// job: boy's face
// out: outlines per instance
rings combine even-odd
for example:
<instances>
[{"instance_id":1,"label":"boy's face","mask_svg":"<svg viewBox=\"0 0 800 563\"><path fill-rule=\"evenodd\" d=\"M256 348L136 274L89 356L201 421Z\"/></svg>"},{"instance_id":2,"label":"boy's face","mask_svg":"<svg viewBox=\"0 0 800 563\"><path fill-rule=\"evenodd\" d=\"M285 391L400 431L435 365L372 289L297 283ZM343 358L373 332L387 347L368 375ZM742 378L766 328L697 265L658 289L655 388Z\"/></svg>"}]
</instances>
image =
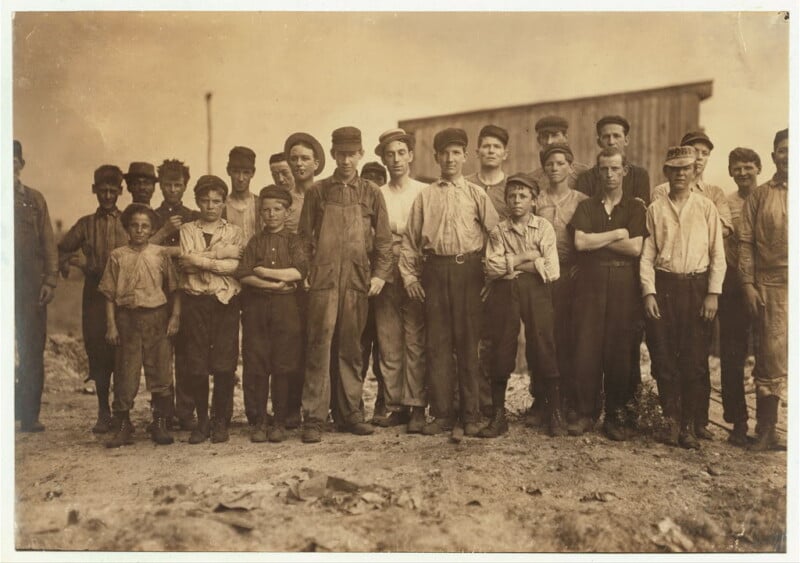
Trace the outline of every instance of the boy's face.
<instances>
[{"instance_id":1,"label":"boy's face","mask_svg":"<svg viewBox=\"0 0 800 563\"><path fill-rule=\"evenodd\" d=\"M785 139L776 145L772 154L772 158L779 173L788 176L789 164L789 139Z\"/></svg>"},{"instance_id":2,"label":"boy's face","mask_svg":"<svg viewBox=\"0 0 800 563\"><path fill-rule=\"evenodd\" d=\"M682 191L689 188L695 177L695 166L691 164L689 165L680 167L666 166L664 168L664 173L668 180L670 185L670 191Z\"/></svg>"},{"instance_id":3,"label":"boy's face","mask_svg":"<svg viewBox=\"0 0 800 563\"><path fill-rule=\"evenodd\" d=\"M392 179L396 179L409 174L410 170L410 165L413 160L413 153L405 142L401 141L392 141L385 147L382 158L383 164L387 167L389 174Z\"/></svg>"},{"instance_id":4,"label":"boy's face","mask_svg":"<svg viewBox=\"0 0 800 563\"><path fill-rule=\"evenodd\" d=\"M225 196L220 192L216 190L211 190L195 199L200 212L200 219L205 222L214 222L220 219L224 208L225 200Z\"/></svg>"},{"instance_id":5,"label":"boy's face","mask_svg":"<svg viewBox=\"0 0 800 563\"><path fill-rule=\"evenodd\" d=\"M523 217L532 210L533 200L533 196L530 188L524 185L518 184L514 184L508 188L506 196L506 202L509 214L513 219L517 219Z\"/></svg>"},{"instance_id":6,"label":"boy's face","mask_svg":"<svg viewBox=\"0 0 800 563\"><path fill-rule=\"evenodd\" d=\"M294 186L294 180L291 169L287 161L279 161L270 164L270 171L275 184L280 187L290 188Z\"/></svg>"},{"instance_id":7,"label":"boy's face","mask_svg":"<svg viewBox=\"0 0 800 563\"><path fill-rule=\"evenodd\" d=\"M756 187L757 183L757 177L760 172L760 168L753 162L748 162L734 161L729 166L729 174L734 180L739 189L750 190Z\"/></svg>"},{"instance_id":8,"label":"boy's face","mask_svg":"<svg viewBox=\"0 0 800 563\"><path fill-rule=\"evenodd\" d=\"M315 155L314 151L310 148L296 143L289 151L289 166L296 181L306 181L313 178L319 162Z\"/></svg>"},{"instance_id":9,"label":"boy's face","mask_svg":"<svg viewBox=\"0 0 800 563\"><path fill-rule=\"evenodd\" d=\"M144 213L134 213L131 218L128 225L127 230L129 238L131 244L138 246L147 243L153 231L153 226L149 216Z\"/></svg>"},{"instance_id":10,"label":"boy's face","mask_svg":"<svg viewBox=\"0 0 800 563\"><path fill-rule=\"evenodd\" d=\"M239 194L242 194L249 191L250 184L255 172L255 168L232 167L228 167L227 172L231 180L232 192Z\"/></svg>"},{"instance_id":11,"label":"boy's face","mask_svg":"<svg viewBox=\"0 0 800 563\"><path fill-rule=\"evenodd\" d=\"M480 145L476 151L481 167L486 168L497 168L501 166L504 161L508 158L508 152L505 146L500 139L490 136L486 136L481 139Z\"/></svg>"},{"instance_id":12,"label":"boy's face","mask_svg":"<svg viewBox=\"0 0 800 563\"><path fill-rule=\"evenodd\" d=\"M364 154L363 150L351 151L331 150L331 154L337 165L337 169L341 175L348 179L356 173L358 164Z\"/></svg>"},{"instance_id":13,"label":"boy's face","mask_svg":"<svg viewBox=\"0 0 800 563\"><path fill-rule=\"evenodd\" d=\"M440 151L436 153L435 158L441 170L441 174L444 179L451 179L459 177L462 173L463 166L466 161L466 155L464 147L458 144L449 144Z\"/></svg>"},{"instance_id":14,"label":"boy's face","mask_svg":"<svg viewBox=\"0 0 800 563\"><path fill-rule=\"evenodd\" d=\"M544 170L550 181L554 185L563 182L567 177L570 171L570 164L567 159L565 154L561 153L552 153L547 159L544 164Z\"/></svg>"},{"instance_id":15,"label":"boy's face","mask_svg":"<svg viewBox=\"0 0 800 563\"><path fill-rule=\"evenodd\" d=\"M163 197L168 204L173 205L180 203L183 195L186 189L186 185L182 175L171 174L161 178L159 182Z\"/></svg>"},{"instance_id":16,"label":"boy's face","mask_svg":"<svg viewBox=\"0 0 800 563\"><path fill-rule=\"evenodd\" d=\"M104 183L93 186L93 191L97 198L99 206L104 210L109 211L115 207L119 196L121 195L121 187L108 183Z\"/></svg>"},{"instance_id":17,"label":"boy's face","mask_svg":"<svg viewBox=\"0 0 800 563\"><path fill-rule=\"evenodd\" d=\"M276 232L282 229L285 223L288 213L288 211L283 200L267 198L261 200L261 205L260 210L261 218L264 224L270 232Z\"/></svg>"},{"instance_id":18,"label":"boy's face","mask_svg":"<svg viewBox=\"0 0 800 563\"><path fill-rule=\"evenodd\" d=\"M622 155L615 155L608 157L600 157L598 160L598 169L604 190L612 190L621 188L626 171L623 162Z\"/></svg>"},{"instance_id":19,"label":"boy's face","mask_svg":"<svg viewBox=\"0 0 800 563\"><path fill-rule=\"evenodd\" d=\"M155 181L151 178L143 176L138 176L126 181L128 189L132 195L133 202L149 205L155 190Z\"/></svg>"},{"instance_id":20,"label":"boy's face","mask_svg":"<svg viewBox=\"0 0 800 563\"><path fill-rule=\"evenodd\" d=\"M625 149L629 142L629 138L625 133L624 127L622 125L614 123L609 123L602 126L598 135L597 143L602 148L609 148L613 147L617 148L624 153Z\"/></svg>"},{"instance_id":21,"label":"boy's face","mask_svg":"<svg viewBox=\"0 0 800 563\"><path fill-rule=\"evenodd\" d=\"M695 149L696 157L694 168L695 168L695 175L698 177L702 175L706 166L711 153L711 149L706 143L700 142L696 142L690 145Z\"/></svg>"},{"instance_id":22,"label":"boy's face","mask_svg":"<svg viewBox=\"0 0 800 563\"><path fill-rule=\"evenodd\" d=\"M549 144L558 143L567 143L567 136L564 131L556 130L549 130L547 131L542 131L537 134L537 141L541 148Z\"/></svg>"}]
</instances>

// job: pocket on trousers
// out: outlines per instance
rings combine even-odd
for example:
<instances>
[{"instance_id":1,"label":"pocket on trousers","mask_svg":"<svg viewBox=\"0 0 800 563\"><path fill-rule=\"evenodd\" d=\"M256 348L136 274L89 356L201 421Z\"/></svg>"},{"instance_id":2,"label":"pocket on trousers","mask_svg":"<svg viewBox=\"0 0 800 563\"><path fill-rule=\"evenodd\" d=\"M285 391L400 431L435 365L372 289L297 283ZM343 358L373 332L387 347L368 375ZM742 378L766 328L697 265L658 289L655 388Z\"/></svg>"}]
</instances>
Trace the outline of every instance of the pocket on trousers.
<instances>
[{"instance_id":1,"label":"pocket on trousers","mask_svg":"<svg viewBox=\"0 0 800 563\"><path fill-rule=\"evenodd\" d=\"M352 266L352 273L348 285L349 288L360 292L368 293L370 285L370 270L369 265L370 264L354 260Z\"/></svg>"},{"instance_id":2,"label":"pocket on trousers","mask_svg":"<svg viewBox=\"0 0 800 563\"><path fill-rule=\"evenodd\" d=\"M316 291L320 290L331 289L335 287L336 283L334 267L333 263L321 263L319 264L313 264L310 269L309 276L309 281L310 291Z\"/></svg>"}]
</instances>

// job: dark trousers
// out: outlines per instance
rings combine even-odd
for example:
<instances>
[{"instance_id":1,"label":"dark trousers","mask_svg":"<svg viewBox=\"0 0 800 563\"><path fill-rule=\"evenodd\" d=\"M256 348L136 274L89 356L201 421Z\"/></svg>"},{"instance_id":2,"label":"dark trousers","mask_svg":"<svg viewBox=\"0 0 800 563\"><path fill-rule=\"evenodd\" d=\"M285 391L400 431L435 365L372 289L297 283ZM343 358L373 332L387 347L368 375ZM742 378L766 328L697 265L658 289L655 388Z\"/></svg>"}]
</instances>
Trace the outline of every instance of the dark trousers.
<instances>
[{"instance_id":1,"label":"dark trousers","mask_svg":"<svg viewBox=\"0 0 800 563\"><path fill-rule=\"evenodd\" d=\"M39 306L40 279L21 279L17 276L15 291L15 335L19 362L15 371L15 415L25 426L38 421L44 382L44 367L43 356L46 338L47 312L46 306Z\"/></svg>"},{"instance_id":2,"label":"dark trousers","mask_svg":"<svg viewBox=\"0 0 800 563\"><path fill-rule=\"evenodd\" d=\"M191 380L191 376L187 366L186 344L183 336L185 329L182 322L181 327L178 333L173 339L174 367L174 383L172 391L174 395L174 413L179 419L184 420L191 419L195 409ZM170 311L172 302L170 300Z\"/></svg>"},{"instance_id":3,"label":"dark trousers","mask_svg":"<svg viewBox=\"0 0 800 563\"><path fill-rule=\"evenodd\" d=\"M88 380L94 380L100 410L109 411L108 399L111 381L115 368L115 358L116 350L114 346L107 343L105 338L107 329L105 308L106 304L106 297L97 290L101 276L87 274L84 281L82 300L82 331L89 367Z\"/></svg>"},{"instance_id":4,"label":"dark trousers","mask_svg":"<svg viewBox=\"0 0 800 563\"><path fill-rule=\"evenodd\" d=\"M632 347L636 346L637 326L642 313L642 309L636 264L622 261L608 264L587 263L582 265L576 276L573 307L574 345L574 373L576 410L580 416L598 418L604 404L600 396L605 395L605 417L621 423L631 421L634 415L630 406L635 394L632 373Z\"/></svg>"},{"instance_id":5,"label":"dark trousers","mask_svg":"<svg viewBox=\"0 0 800 563\"><path fill-rule=\"evenodd\" d=\"M308 307L308 292L303 289L298 289L295 294L299 313L301 334L301 348L304 352L301 356L301 363L299 367L298 372L289 382L288 389L287 407L289 415L297 417L298 423L300 418L300 414L302 410L302 399L305 376L305 351L307 348L307 327L306 323Z\"/></svg>"},{"instance_id":6,"label":"dark trousers","mask_svg":"<svg viewBox=\"0 0 800 563\"><path fill-rule=\"evenodd\" d=\"M661 318L646 320L647 337L653 363L657 368L659 397L664 414L671 419L680 421L682 426L694 425L701 417L698 412L706 407L703 399L706 386L704 382L708 372L708 352L710 344L712 324L702 318L700 312L708 290L708 275L704 274L686 278L658 271L656 275L656 297Z\"/></svg>"},{"instance_id":7,"label":"dark trousers","mask_svg":"<svg viewBox=\"0 0 800 563\"><path fill-rule=\"evenodd\" d=\"M575 280L570 271L570 267L562 264L560 278L550 284L552 299L553 321L553 331L555 339L558 368L561 379L562 400L567 404L568 408L574 409L577 401L575 377L573 368L574 344L573 303L575 296Z\"/></svg>"},{"instance_id":8,"label":"dark trousers","mask_svg":"<svg viewBox=\"0 0 800 563\"><path fill-rule=\"evenodd\" d=\"M454 418L453 399L456 386L459 390L460 417L463 423L476 422L480 419L478 389L479 368L477 350L480 332L481 308L480 292L483 285L483 273L479 254L465 256L463 263L457 263L453 257L428 257L423 266L422 284L425 292L426 356L430 361L428 372L428 384L430 396L431 415L438 418ZM457 357L455 362L453 356L454 350Z\"/></svg>"},{"instance_id":9,"label":"dark trousers","mask_svg":"<svg viewBox=\"0 0 800 563\"><path fill-rule=\"evenodd\" d=\"M524 273L512 280L497 280L493 282L490 299L491 307L490 321L495 347L491 372L491 381L507 381L515 366L520 320L524 323L527 358L529 369L541 377L547 379L558 378L559 374L554 333L554 317L551 290L536 274Z\"/></svg>"},{"instance_id":10,"label":"dark trousers","mask_svg":"<svg viewBox=\"0 0 800 563\"><path fill-rule=\"evenodd\" d=\"M748 351L749 339L751 331L751 319L748 312L743 291L735 268L728 267L722 293L719 299L718 319L719 323L721 379L724 420L729 423L738 423L747 422L748 417L744 386L744 366Z\"/></svg>"}]
</instances>

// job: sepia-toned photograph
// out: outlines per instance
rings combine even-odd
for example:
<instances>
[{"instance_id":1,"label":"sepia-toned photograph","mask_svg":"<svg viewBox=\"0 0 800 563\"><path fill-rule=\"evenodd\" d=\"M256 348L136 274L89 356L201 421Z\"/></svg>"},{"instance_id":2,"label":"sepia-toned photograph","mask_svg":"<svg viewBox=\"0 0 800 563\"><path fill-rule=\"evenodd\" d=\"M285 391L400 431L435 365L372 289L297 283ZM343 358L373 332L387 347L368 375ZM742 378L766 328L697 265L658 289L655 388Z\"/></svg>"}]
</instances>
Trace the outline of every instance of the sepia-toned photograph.
<instances>
[{"instance_id":1,"label":"sepia-toned photograph","mask_svg":"<svg viewBox=\"0 0 800 563\"><path fill-rule=\"evenodd\" d=\"M100 11L61 4L28 10L19 2L3 8L3 175L13 181L2 216L3 307L2 561L99 560L161 560L190 552L209 560L255 555L278 561L281 553L371 554L367 560L516 553L526 560L562 554L770 554L785 562L798 555L796 487L796 437L790 435L789 338L789 160L792 68L790 11L688 11L477 11L347 11L349 7L270 5L269 11Z\"/></svg>"}]
</instances>

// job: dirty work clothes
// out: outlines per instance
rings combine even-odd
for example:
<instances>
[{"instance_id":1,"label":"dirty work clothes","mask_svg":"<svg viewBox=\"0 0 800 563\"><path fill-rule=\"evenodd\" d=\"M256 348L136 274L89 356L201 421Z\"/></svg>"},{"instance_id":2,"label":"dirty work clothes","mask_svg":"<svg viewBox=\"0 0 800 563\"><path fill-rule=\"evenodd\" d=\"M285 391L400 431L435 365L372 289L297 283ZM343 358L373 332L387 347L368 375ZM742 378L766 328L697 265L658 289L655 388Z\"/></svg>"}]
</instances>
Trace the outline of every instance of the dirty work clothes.
<instances>
[{"instance_id":1,"label":"dirty work clothes","mask_svg":"<svg viewBox=\"0 0 800 563\"><path fill-rule=\"evenodd\" d=\"M164 200L159 207L154 209L159 220L159 224L154 226L154 232L160 229L169 221L170 217L179 216L183 224L191 222L195 220L199 217L198 211L189 208L185 206L180 202L174 205L170 205ZM180 242L180 237L179 230L168 235L159 243L164 246L179 246Z\"/></svg>"},{"instance_id":2,"label":"dirty work clothes","mask_svg":"<svg viewBox=\"0 0 800 563\"><path fill-rule=\"evenodd\" d=\"M116 307L115 313L120 342L112 408L113 412L125 412L131 410L138 391L142 368L144 367L146 386L153 396L169 395L172 381L170 366L171 352L167 334L168 314L166 305L153 308L136 308Z\"/></svg>"},{"instance_id":3,"label":"dirty work clothes","mask_svg":"<svg viewBox=\"0 0 800 563\"><path fill-rule=\"evenodd\" d=\"M729 423L739 423L748 421L748 417L744 385L744 367L747 356L752 322L747 307L736 266L729 264L723 287L723 291L719 298L718 316L719 320L719 338L723 411L724 420Z\"/></svg>"},{"instance_id":4,"label":"dirty work clothes","mask_svg":"<svg viewBox=\"0 0 800 563\"><path fill-rule=\"evenodd\" d=\"M754 321L758 336L758 345L756 355L755 378L757 397L776 396L785 401L787 394L788 368L788 284L785 277L782 283L762 283L756 284L756 288L765 304L758 319Z\"/></svg>"},{"instance_id":5,"label":"dirty work clothes","mask_svg":"<svg viewBox=\"0 0 800 563\"><path fill-rule=\"evenodd\" d=\"M705 380L708 367L708 353L711 337L712 323L706 321L699 314L708 291L709 277L707 273L685 275L656 271L656 296L661 319L646 319L647 340L657 378L660 401L666 417L681 422L682 427L694 425L702 416L698 411L706 408L705 401Z\"/></svg>"},{"instance_id":6,"label":"dirty work clothes","mask_svg":"<svg viewBox=\"0 0 800 563\"><path fill-rule=\"evenodd\" d=\"M553 331L554 317L550 286L542 281L538 274L522 273L514 279L499 279L493 282L489 298L491 303L490 325L495 345L490 379L494 381L507 381L515 366L520 320L524 323L525 329L526 349L530 370L545 379L560 378L556 355L556 346Z\"/></svg>"},{"instance_id":7,"label":"dirty work clothes","mask_svg":"<svg viewBox=\"0 0 800 563\"><path fill-rule=\"evenodd\" d=\"M349 424L363 421L362 394L362 358L361 339L366 321L368 305L367 295L371 276L390 279L392 263L391 252L392 237L383 196L374 184L357 176L346 183L335 175L315 184L307 194L301 217L299 232L313 255L309 278L306 367L302 402L305 420L323 422L327 419L332 393L340 421ZM337 374L337 380L331 385L330 373ZM331 361L337 365L332 370Z\"/></svg>"},{"instance_id":8,"label":"dirty work clothes","mask_svg":"<svg viewBox=\"0 0 800 563\"><path fill-rule=\"evenodd\" d=\"M700 195L713 202L715 207L718 211L723 231L723 236L726 236L733 231L733 223L731 211L728 203L728 199L724 191L718 186L712 184L708 184L701 180L697 180L691 187L691 192ZM653 188L651 202L655 202L658 198L668 197L669 191L669 183L663 183Z\"/></svg>"},{"instance_id":9,"label":"dirty work clothes","mask_svg":"<svg viewBox=\"0 0 800 563\"><path fill-rule=\"evenodd\" d=\"M231 193L226 199L225 207L221 217L230 223L239 227L242 232L242 244L246 243L256 234L263 230L263 225L258 207L259 200L257 195L248 192L242 201L235 199Z\"/></svg>"},{"instance_id":10,"label":"dirty work clothes","mask_svg":"<svg viewBox=\"0 0 800 563\"><path fill-rule=\"evenodd\" d=\"M650 180L648 171L644 168L628 163L627 167L627 172L623 179L622 191L625 196L641 200L647 207L651 200ZM578 176L575 189L590 197L603 190L602 183L598 166L596 165Z\"/></svg>"},{"instance_id":11,"label":"dirty work clothes","mask_svg":"<svg viewBox=\"0 0 800 563\"><path fill-rule=\"evenodd\" d=\"M550 184L549 178L543 168L538 168L527 173L533 178L537 186L534 194L537 195L548 188ZM578 177L584 172L590 169L588 165L576 162L570 163L570 172L568 178L568 184L570 189L576 189Z\"/></svg>"},{"instance_id":12,"label":"dirty work clothes","mask_svg":"<svg viewBox=\"0 0 800 563\"><path fill-rule=\"evenodd\" d=\"M465 180L481 187L486 191L487 195L494 206L500 220L508 219L508 212L505 197L505 190L507 178L505 175L499 183L489 185L482 181L478 172L465 176Z\"/></svg>"},{"instance_id":13,"label":"dirty work clothes","mask_svg":"<svg viewBox=\"0 0 800 563\"><path fill-rule=\"evenodd\" d=\"M243 388L246 414L249 424L256 424L265 421L270 381L272 377L273 387L279 383L275 381L278 377L286 379L287 391L289 381L297 375L301 365L302 345L300 314L295 293L271 294L255 291L246 288L241 296L242 310L241 315L242 329ZM273 408L278 419L285 420L287 409L287 396L282 397L282 404L277 404L277 399L273 394Z\"/></svg>"},{"instance_id":14,"label":"dirty work clothes","mask_svg":"<svg viewBox=\"0 0 800 563\"><path fill-rule=\"evenodd\" d=\"M24 279L26 284L36 286L37 292L43 284L56 288L58 272L58 254L54 238L46 201L40 192L15 181L14 190L14 211L15 231L14 238L15 260L15 273L18 279Z\"/></svg>"},{"instance_id":15,"label":"dirty work clothes","mask_svg":"<svg viewBox=\"0 0 800 563\"><path fill-rule=\"evenodd\" d=\"M166 304L168 300L167 295L177 288L177 275L171 260L163 251L162 247L148 243L144 248L136 249L126 246L120 247L112 251L99 285L99 291L118 307L133 308L155 308Z\"/></svg>"},{"instance_id":16,"label":"dirty work clothes","mask_svg":"<svg viewBox=\"0 0 800 563\"><path fill-rule=\"evenodd\" d=\"M234 296L228 304L223 304L214 295L194 295L183 292L181 296L181 323L186 329L181 334L185 351L186 368L191 377L233 373L237 367L239 351L239 296Z\"/></svg>"},{"instance_id":17,"label":"dirty work clothes","mask_svg":"<svg viewBox=\"0 0 800 563\"><path fill-rule=\"evenodd\" d=\"M59 258L59 263L63 264L78 250L82 251L86 259L85 274L101 277L111 253L114 249L124 246L128 243L128 235L119 219L121 213L116 207L108 212L99 207L95 213L81 218L64 236L58 244Z\"/></svg>"},{"instance_id":18,"label":"dirty work clothes","mask_svg":"<svg viewBox=\"0 0 800 563\"><path fill-rule=\"evenodd\" d=\"M480 292L483 285L483 275L480 252L463 256L458 262L454 256L426 256L422 273L422 285L425 292L426 358L428 365L428 389L432 417L453 419L453 398L457 388L460 393L460 418L463 423L476 422L480 419L478 389L479 370L477 352L480 328L482 304L480 298ZM454 349L457 360L454 365Z\"/></svg>"},{"instance_id":19,"label":"dirty work clothes","mask_svg":"<svg viewBox=\"0 0 800 563\"><path fill-rule=\"evenodd\" d=\"M573 303L575 296L575 284L576 268L562 265L560 268L561 274L559 278L550 284L550 291L552 298L553 320L553 333L555 340L558 369L561 379L562 398L570 408L574 408L576 401L576 385L573 366L575 349L574 333Z\"/></svg>"},{"instance_id":20,"label":"dirty work clothes","mask_svg":"<svg viewBox=\"0 0 800 563\"><path fill-rule=\"evenodd\" d=\"M385 404L389 411L400 410L402 406L426 407L427 403L425 388L425 329L423 304L409 298L399 279L396 283L386 283L380 294L372 298L379 344L381 372L384 380Z\"/></svg>"},{"instance_id":21,"label":"dirty work clothes","mask_svg":"<svg viewBox=\"0 0 800 563\"><path fill-rule=\"evenodd\" d=\"M115 365L115 359L116 351L114 346L107 343L105 338L107 329L106 318L106 298L99 290L100 276L96 274L86 274L84 281L82 305L82 332L84 340L84 346L87 354L89 367L88 380L94 380L98 388L108 388Z\"/></svg>"}]
</instances>

